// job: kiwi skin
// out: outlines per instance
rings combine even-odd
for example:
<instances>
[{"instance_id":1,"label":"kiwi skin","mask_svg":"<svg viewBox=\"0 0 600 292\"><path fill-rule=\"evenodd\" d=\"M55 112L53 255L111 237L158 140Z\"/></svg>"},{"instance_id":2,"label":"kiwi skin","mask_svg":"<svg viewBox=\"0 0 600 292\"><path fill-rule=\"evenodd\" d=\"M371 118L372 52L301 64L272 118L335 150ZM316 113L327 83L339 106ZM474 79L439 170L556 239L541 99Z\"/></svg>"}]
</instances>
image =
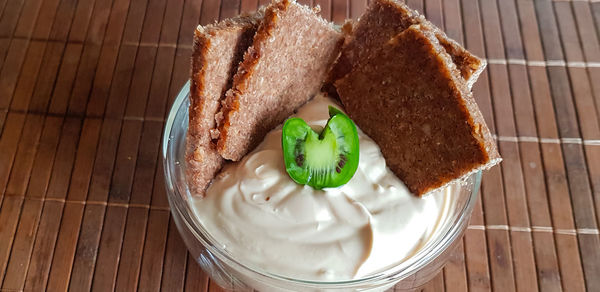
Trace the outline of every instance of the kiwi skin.
<instances>
[{"instance_id":1,"label":"kiwi skin","mask_svg":"<svg viewBox=\"0 0 600 292\"><path fill-rule=\"evenodd\" d=\"M283 127L282 140L282 146L286 170L292 179L297 183L311 186L316 189L321 189L327 187L338 187L345 184L352 178L358 167L359 157L359 141L356 127L352 120L338 109L329 106L330 118L321 133L317 133L303 120L299 118L291 118L286 121Z\"/></svg>"}]
</instances>

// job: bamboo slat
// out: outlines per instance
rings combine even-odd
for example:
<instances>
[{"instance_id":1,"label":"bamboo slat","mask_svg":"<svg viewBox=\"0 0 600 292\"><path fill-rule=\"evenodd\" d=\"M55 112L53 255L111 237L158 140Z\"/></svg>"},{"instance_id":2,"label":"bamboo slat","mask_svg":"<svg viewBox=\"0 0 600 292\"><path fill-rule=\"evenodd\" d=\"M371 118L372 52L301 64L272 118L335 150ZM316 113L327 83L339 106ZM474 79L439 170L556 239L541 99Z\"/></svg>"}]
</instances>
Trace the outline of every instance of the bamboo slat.
<instances>
[{"instance_id":1,"label":"bamboo slat","mask_svg":"<svg viewBox=\"0 0 600 292\"><path fill-rule=\"evenodd\" d=\"M160 150L165 119L172 101L188 78L193 32L197 24L206 24L245 12L251 12L270 0L104 0L0 0L0 227L0 290L21 291L55 290L224 291L204 273L186 249L170 214L165 191ZM418 291L600 291L600 118L600 48L600 3L593 1L465 0L406 0L407 4L417 10L476 55L487 59L488 64L472 91L505 159L500 166L486 172L469 227L444 269ZM368 0L301 0L302 4L321 7L321 16L337 23L360 16L368 4Z\"/></svg>"}]
</instances>

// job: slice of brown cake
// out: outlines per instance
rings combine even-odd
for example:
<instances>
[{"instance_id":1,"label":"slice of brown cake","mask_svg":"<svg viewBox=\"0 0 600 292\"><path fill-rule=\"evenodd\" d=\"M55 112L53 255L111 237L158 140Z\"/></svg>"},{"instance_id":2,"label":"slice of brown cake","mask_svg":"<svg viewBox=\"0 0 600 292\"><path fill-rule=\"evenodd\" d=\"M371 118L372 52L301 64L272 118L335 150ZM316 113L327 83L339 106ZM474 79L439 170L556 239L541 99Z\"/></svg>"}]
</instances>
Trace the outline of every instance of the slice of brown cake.
<instances>
[{"instance_id":1,"label":"slice of brown cake","mask_svg":"<svg viewBox=\"0 0 600 292\"><path fill-rule=\"evenodd\" d=\"M359 127L379 145L389 167L407 186L411 192L421 195L480 169L489 167L499 162L500 158L494 142L469 89L452 59L433 32L418 25L413 25L388 41L382 48L369 50L367 54L362 54L355 67L344 77L334 83L346 111Z\"/></svg>"},{"instance_id":2,"label":"slice of brown cake","mask_svg":"<svg viewBox=\"0 0 600 292\"><path fill-rule=\"evenodd\" d=\"M419 24L424 28L432 30L439 42L450 55L460 71L462 76L467 82L469 89L487 64L469 52L453 40L447 37L443 31L436 27L417 12L409 8L406 4L392 0L373 0L353 29L353 34L343 47L340 57L336 62L331 73L330 80L334 81L342 77L363 58L371 54L371 50L381 47L391 38L414 24Z\"/></svg>"},{"instance_id":3,"label":"slice of brown cake","mask_svg":"<svg viewBox=\"0 0 600 292\"><path fill-rule=\"evenodd\" d=\"M228 93L223 107L217 117L222 119L218 128L220 135L218 142L218 150L222 157L235 161L240 159L262 141L267 132L282 122L298 108L318 92L333 61L337 56L342 40L342 34L336 31L332 25L321 18L312 10L293 1L283 0L272 4L266 8L265 16L258 29L252 45L245 54L243 61L234 77L232 89Z\"/></svg>"},{"instance_id":4,"label":"slice of brown cake","mask_svg":"<svg viewBox=\"0 0 600 292\"><path fill-rule=\"evenodd\" d=\"M238 17L207 26L197 26L194 37L194 49L192 59L192 71L189 114L189 124L186 143L187 167L187 173L192 193L201 196L212 179L222 166L223 160L216 150L216 144L212 141L211 130L215 128L215 115L219 110L221 101L224 97L226 92L231 86L232 77L236 72L246 50L250 45L262 15L259 11L256 15Z\"/></svg>"}]
</instances>

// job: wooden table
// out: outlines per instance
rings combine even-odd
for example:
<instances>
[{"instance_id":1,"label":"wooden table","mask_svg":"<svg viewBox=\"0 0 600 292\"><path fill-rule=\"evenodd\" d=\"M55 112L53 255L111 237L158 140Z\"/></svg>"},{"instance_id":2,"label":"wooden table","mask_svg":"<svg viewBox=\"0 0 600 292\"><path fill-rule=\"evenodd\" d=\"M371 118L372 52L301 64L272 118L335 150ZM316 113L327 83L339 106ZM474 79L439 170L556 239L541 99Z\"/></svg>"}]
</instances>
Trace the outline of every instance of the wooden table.
<instances>
[{"instance_id":1,"label":"wooden table","mask_svg":"<svg viewBox=\"0 0 600 292\"><path fill-rule=\"evenodd\" d=\"M169 215L159 157L160 139L168 106L188 77L192 35L195 25L253 10L264 1L230 0L0 0L0 282L2 291L84 290L201 291L217 289L189 256ZM600 121L600 2L532 0L411 0L408 4L426 14L429 19L478 56L487 57L488 67L473 90L487 122L496 136L504 162L485 174L480 198L466 235L443 271L422 289L429 291L600 291ZM308 4L321 4L323 16L337 22L360 15L368 1L323 0Z\"/></svg>"}]
</instances>

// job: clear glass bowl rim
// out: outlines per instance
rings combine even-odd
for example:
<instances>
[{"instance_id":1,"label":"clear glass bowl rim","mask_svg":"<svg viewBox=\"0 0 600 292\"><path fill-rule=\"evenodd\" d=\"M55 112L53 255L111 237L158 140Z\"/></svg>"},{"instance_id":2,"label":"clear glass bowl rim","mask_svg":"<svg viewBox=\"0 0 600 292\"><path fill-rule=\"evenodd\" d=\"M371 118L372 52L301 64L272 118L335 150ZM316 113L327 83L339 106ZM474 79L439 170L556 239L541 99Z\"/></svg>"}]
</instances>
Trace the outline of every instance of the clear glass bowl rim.
<instances>
[{"instance_id":1,"label":"clear glass bowl rim","mask_svg":"<svg viewBox=\"0 0 600 292\"><path fill-rule=\"evenodd\" d=\"M190 205L184 198L190 196L188 191L184 196L178 186L173 168L176 164L169 160L169 154L174 151L170 148L171 134L176 116L189 97L190 80L188 80L179 93L172 105L164 128L162 144L162 155L164 170L166 191L171 207L171 212L176 212L180 214L184 224L198 241L212 254L220 260L259 277L266 277L271 279L292 282L303 286L325 288L329 286L340 289L340 285L351 287L357 285L369 285L373 282L383 281L387 282L391 278L396 280L406 278L428 264L440 255L463 233L463 225L467 225L476 201L481 181L481 171L474 173L473 190L460 210L456 219L452 225L436 244L432 244L430 248L421 250L408 260L395 266L369 276L357 279L337 281L318 281L297 279L279 275L256 268L251 267L234 259L231 255L223 251L209 233L201 225L195 217Z\"/></svg>"}]
</instances>

